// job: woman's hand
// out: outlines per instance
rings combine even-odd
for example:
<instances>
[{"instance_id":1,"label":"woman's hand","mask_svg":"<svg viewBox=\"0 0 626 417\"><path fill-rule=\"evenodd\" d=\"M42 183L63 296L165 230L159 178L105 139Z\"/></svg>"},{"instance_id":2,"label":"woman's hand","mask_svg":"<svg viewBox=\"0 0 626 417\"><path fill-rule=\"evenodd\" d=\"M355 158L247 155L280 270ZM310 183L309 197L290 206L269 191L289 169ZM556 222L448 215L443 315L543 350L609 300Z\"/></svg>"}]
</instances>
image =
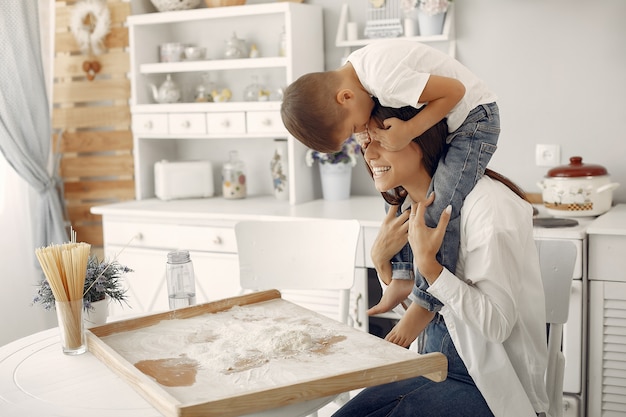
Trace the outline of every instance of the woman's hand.
<instances>
[{"instance_id":1,"label":"woman's hand","mask_svg":"<svg viewBox=\"0 0 626 417\"><path fill-rule=\"evenodd\" d=\"M396 217L398 206L390 206L388 212L383 221L371 250L371 257L375 267L378 270L387 266L395 254L396 254L408 243L408 225L407 221L410 214L408 210ZM384 277L381 275L383 282L388 285L390 284L390 277Z\"/></svg>"},{"instance_id":2,"label":"woman's hand","mask_svg":"<svg viewBox=\"0 0 626 417\"><path fill-rule=\"evenodd\" d=\"M439 222L435 228L428 227L425 222L425 210L434 200L434 193L432 193L425 201L412 205L408 231L408 238L414 257L414 262L422 276L431 284L437 279L443 268L436 259L436 255L442 244L451 213L451 207L447 207L441 214Z\"/></svg>"}]
</instances>

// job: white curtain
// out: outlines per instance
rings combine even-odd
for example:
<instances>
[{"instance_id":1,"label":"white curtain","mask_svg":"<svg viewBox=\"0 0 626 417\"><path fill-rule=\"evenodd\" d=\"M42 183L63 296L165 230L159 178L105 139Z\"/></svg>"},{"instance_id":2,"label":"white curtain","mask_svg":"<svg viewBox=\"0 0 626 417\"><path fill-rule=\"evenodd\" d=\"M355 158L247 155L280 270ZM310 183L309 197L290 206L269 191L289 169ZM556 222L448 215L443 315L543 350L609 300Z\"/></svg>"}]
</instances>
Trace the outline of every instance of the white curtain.
<instances>
[{"instance_id":1,"label":"white curtain","mask_svg":"<svg viewBox=\"0 0 626 417\"><path fill-rule=\"evenodd\" d=\"M20 176L35 190L39 198L32 210L33 241L36 247L44 246L54 243L60 244L69 240L63 217L64 210L61 192L61 182L51 162L51 121L40 48L38 4L36 0L1 0L0 5L0 49L2 56L0 66L0 149L7 161Z\"/></svg>"}]
</instances>

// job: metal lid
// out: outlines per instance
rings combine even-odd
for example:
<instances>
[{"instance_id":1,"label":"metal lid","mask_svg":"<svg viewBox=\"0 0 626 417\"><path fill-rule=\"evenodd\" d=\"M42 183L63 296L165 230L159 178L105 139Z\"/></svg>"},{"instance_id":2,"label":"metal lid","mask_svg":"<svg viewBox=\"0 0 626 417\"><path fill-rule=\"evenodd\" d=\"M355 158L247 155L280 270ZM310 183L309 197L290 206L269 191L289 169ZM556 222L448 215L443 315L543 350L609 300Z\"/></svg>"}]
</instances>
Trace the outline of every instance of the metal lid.
<instances>
[{"instance_id":1,"label":"metal lid","mask_svg":"<svg viewBox=\"0 0 626 417\"><path fill-rule=\"evenodd\" d=\"M607 169L600 165L586 164L582 163L582 157L578 156L570 157L570 164L562 166L556 167L548 171L547 177L578 177L599 176L608 174Z\"/></svg>"},{"instance_id":2,"label":"metal lid","mask_svg":"<svg viewBox=\"0 0 626 417\"><path fill-rule=\"evenodd\" d=\"M190 256L189 251L185 250L180 250L176 251L172 251L167 254L167 262L171 264L180 264L190 262Z\"/></svg>"}]
</instances>

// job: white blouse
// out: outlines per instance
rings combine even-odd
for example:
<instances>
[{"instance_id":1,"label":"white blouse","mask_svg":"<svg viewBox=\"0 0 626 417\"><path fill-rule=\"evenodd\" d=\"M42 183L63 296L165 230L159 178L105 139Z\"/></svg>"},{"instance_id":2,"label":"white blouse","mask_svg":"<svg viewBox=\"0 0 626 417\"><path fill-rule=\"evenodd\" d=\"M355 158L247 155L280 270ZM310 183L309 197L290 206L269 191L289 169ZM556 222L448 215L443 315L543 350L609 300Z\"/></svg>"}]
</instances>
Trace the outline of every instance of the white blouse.
<instances>
[{"instance_id":1,"label":"white blouse","mask_svg":"<svg viewBox=\"0 0 626 417\"><path fill-rule=\"evenodd\" d=\"M484 176L467 197L461 211L461 240L456 276L472 282L469 284L458 278L445 268L428 290L444 304L441 311L452 339L470 374L496 417L535 416L535 412L548 412L548 402L544 379L547 362L547 346L544 296L537 251L533 236L532 207L501 183Z\"/></svg>"}]
</instances>

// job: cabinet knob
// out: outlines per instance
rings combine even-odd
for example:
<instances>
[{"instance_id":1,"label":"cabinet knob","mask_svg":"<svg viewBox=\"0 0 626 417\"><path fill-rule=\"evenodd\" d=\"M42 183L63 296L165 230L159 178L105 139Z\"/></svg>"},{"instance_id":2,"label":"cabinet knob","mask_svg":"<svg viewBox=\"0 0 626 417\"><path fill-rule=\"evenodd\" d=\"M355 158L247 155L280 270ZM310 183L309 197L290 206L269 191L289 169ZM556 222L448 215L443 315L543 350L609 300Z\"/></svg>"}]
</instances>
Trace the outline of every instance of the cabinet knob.
<instances>
[{"instance_id":1,"label":"cabinet knob","mask_svg":"<svg viewBox=\"0 0 626 417\"><path fill-rule=\"evenodd\" d=\"M147 130L151 130L153 127L153 122L150 120L145 122L144 127Z\"/></svg>"},{"instance_id":2,"label":"cabinet knob","mask_svg":"<svg viewBox=\"0 0 626 417\"><path fill-rule=\"evenodd\" d=\"M230 126L230 121L229 119L225 119L221 122L221 126L225 128L231 127Z\"/></svg>"},{"instance_id":3,"label":"cabinet knob","mask_svg":"<svg viewBox=\"0 0 626 417\"><path fill-rule=\"evenodd\" d=\"M190 128L191 124L190 121L186 120L181 123L181 127L186 129Z\"/></svg>"},{"instance_id":4,"label":"cabinet knob","mask_svg":"<svg viewBox=\"0 0 626 417\"><path fill-rule=\"evenodd\" d=\"M272 125L272 120L268 118L269 119L265 119L262 121L262 125L264 126L267 126L268 127Z\"/></svg>"},{"instance_id":5,"label":"cabinet knob","mask_svg":"<svg viewBox=\"0 0 626 417\"><path fill-rule=\"evenodd\" d=\"M140 232L138 232L135 236L134 238L139 241L142 241L144 239L144 235Z\"/></svg>"},{"instance_id":6,"label":"cabinet knob","mask_svg":"<svg viewBox=\"0 0 626 417\"><path fill-rule=\"evenodd\" d=\"M223 243L223 239L219 236L215 236L214 240L213 238L213 243L217 245L221 245Z\"/></svg>"}]
</instances>

